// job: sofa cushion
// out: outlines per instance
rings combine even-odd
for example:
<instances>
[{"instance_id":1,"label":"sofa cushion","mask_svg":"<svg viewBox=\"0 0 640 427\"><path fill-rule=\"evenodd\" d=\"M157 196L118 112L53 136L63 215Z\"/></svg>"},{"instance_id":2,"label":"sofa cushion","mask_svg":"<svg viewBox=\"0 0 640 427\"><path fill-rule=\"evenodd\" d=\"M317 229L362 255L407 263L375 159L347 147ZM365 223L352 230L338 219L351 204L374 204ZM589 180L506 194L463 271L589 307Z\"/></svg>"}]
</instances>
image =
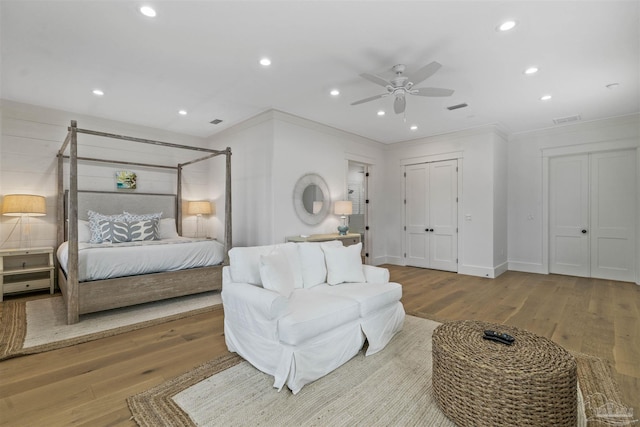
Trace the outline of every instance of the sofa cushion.
<instances>
[{"instance_id":1,"label":"sofa cushion","mask_svg":"<svg viewBox=\"0 0 640 427\"><path fill-rule=\"evenodd\" d=\"M275 291L287 298L288 298L295 287L294 276L292 267L285 253L279 249L275 249L266 255L261 255L260 262L260 277L264 288Z\"/></svg>"},{"instance_id":2,"label":"sofa cushion","mask_svg":"<svg viewBox=\"0 0 640 427\"><path fill-rule=\"evenodd\" d=\"M355 282L360 283L366 281L362 268L362 261L361 257L362 243L345 247L334 247L323 244L321 247L324 253L327 267L327 283L330 285L335 285L346 282Z\"/></svg>"},{"instance_id":3,"label":"sofa cushion","mask_svg":"<svg viewBox=\"0 0 640 427\"><path fill-rule=\"evenodd\" d=\"M255 285L262 285L262 281L260 275L260 256L269 254L275 249L281 250L287 256L293 272L295 287L302 288L302 275L299 258L295 243L285 243L287 244L246 247L235 247L229 250L229 256L232 280L237 283L247 283Z\"/></svg>"},{"instance_id":4,"label":"sofa cushion","mask_svg":"<svg viewBox=\"0 0 640 427\"><path fill-rule=\"evenodd\" d=\"M289 305L290 313L278 320L278 330L280 341L290 345L298 345L321 334L351 321L359 320L359 304L355 299L344 298L320 292L316 292L306 289L295 289L289 299Z\"/></svg>"},{"instance_id":5,"label":"sofa cushion","mask_svg":"<svg viewBox=\"0 0 640 427\"><path fill-rule=\"evenodd\" d=\"M396 303L402 298L402 288L400 284L392 282L386 283L344 283L338 286L332 286L324 284L314 287L310 292L318 295L322 294L336 296L351 299L359 303L359 312L361 317L365 317L370 314L388 305Z\"/></svg>"},{"instance_id":6,"label":"sofa cushion","mask_svg":"<svg viewBox=\"0 0 640 427\"><path fill-rule=\"evenodd\" d=\"M303 242L297 244L300 260L301 271L303 279L303 287L307 289L322 283L326 283L327 275L327 271L324 253L320 244L330 247L343 247L342 241L337 240L326 242Z\"/></svg>"}]
</instances>

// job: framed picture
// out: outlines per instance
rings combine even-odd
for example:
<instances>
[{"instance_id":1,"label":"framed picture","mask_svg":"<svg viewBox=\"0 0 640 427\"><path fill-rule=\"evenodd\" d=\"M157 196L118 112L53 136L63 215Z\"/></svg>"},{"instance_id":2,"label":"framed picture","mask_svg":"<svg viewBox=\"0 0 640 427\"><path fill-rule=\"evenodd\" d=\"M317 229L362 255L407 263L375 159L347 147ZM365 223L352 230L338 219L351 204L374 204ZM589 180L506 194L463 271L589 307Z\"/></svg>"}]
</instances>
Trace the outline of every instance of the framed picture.
<instances>
[{"instance_id":1,"label":"framed picture","mask_svg":"<svg viewBox=\"0 0 640 427\"><path fill-rule=\"evenodd\" d=\"M137 178L136 173L129 171L117 171L116 174L116 181L117 189L125 189L127 190L136 189L136 182Z\"/></svg>"}]
</instances>

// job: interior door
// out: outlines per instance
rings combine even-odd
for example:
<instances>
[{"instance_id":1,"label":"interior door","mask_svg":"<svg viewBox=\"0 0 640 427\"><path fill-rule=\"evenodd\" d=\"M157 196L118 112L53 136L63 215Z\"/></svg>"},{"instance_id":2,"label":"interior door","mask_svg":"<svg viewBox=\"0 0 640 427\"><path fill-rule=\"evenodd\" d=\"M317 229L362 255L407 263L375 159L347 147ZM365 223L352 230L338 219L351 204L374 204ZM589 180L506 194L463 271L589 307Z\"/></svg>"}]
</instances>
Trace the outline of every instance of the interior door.
<instances>
[{"instance_id":1,"label":"interior door","mask_svg":"<svg viewBox=\"0 0 640 427\"><path fill-rule=\"evenodd\" d=\"M405 260L407 265L451 271L457 271L457 160L428 163L405 166Z\"/></svg>"},{"instance_id":2,"label":"interior door","mask_svg":"<svg viewBox=\"0 0 640 427\"><path fill-rule=\"evenodd\" d=\"M457 271L457 160L430 163L429 184L429 209L430 268L451 271Z\"/></svg>"},{"instance_id":3,"label":"interior door","mask_svg":"<svg viewBox=\"0 0 640 427\"><path fill-rule=\"evenodd\" d=\"M591 154L591 203L590 207L591 219L590 239L591 243L591 277L625 281L635 281L635 256L636 186L636 156L633 150Z\"/></svg>"},{"instance_id":4,"label":"interior door","mask_svg":"<svg viewBox=\"0 0 640 427\"><path fill-rule=\"evenodd\" d=\"M563 274L584 277L590 277L589 228L589 171L588 154L571 156L551 158L549 164L549 180L550 184L549 193L549 230L550 234L549 243L550 262L548 270L552 273Z\"/></svg>"},{"instance_id":5,"label":"interior door","mask_svg":"<svg viewBox=\"0 0 640 427\"><path fill-rule=\"evenodd\" d=\"M407 265L426 268L430 267L429 240L429 195L428 191L429 187L429 164L418 164L405 166L405 241L406 249L405 256Z\"/></svg>"},{"instance_id":6,"label":"interior door","mask_svg":"<svg viewBox=\"0 0 640 427\"><path fill-rule=\"evenodd\" d=\"M549 162L549 190L550 272L585 277L592 277L624 281L635 281L636 269L636 250L635 246L637 193L636 154L634 150L616 151L551 158Z\"/></svg>"}]
</instances>

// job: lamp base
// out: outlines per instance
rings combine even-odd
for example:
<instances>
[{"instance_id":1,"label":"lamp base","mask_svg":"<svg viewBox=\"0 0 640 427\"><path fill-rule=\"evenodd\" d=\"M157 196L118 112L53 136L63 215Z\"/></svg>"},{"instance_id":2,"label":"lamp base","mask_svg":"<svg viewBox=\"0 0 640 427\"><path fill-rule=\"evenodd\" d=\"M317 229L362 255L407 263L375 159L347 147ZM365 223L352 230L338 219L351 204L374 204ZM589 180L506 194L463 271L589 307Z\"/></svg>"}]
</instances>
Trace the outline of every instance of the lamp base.
<instances>
[{"instance_id":1,"label":"lamp base","mask_svg":"<svg viewBox=\"0 0 640 427\"><path fill-rule=\"evenodd\" d=\"M339 235L346 235L349 229L350 228L346 225L341 225L337 227L339 228L338 229Z\"/></svg>"}]
</instances>

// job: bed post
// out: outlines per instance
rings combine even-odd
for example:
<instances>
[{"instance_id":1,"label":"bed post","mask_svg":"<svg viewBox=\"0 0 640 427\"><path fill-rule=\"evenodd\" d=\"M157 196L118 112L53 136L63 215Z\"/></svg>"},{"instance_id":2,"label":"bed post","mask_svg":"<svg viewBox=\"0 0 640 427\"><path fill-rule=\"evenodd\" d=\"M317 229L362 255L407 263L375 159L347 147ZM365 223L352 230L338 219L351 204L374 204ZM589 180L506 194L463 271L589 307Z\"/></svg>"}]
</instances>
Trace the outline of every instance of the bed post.
<instances>
[{"instance_id":1,"label":"bed post","mask_svg":"<svg viewBox=\"0 0 640 427\"><path fill-rule=\"evenodd\" d=\"M182 171L183 165L178 163L177 172L177 180L176 203L176 222L178 235L182 237Z\"/></svg>"},{"instance_id":2,"label":"bed post","mask_svg":"<svg viewBox=\"0 0 640 427\"><path fill-rule=\"evenodd\" d=\"M70 149L70 162L69 167L70 171L69 194L69 221L68 228L69 232L68 243L68 267L67 296L66 300L67 304L67 324L73 324L79 322L79 304L78 281L78 196L77 173L77 122L72 119L70 130L71 134Z\"/></svg>"},{"instance_id":3,"label":"bed post","mask_svg":"<svg viewBox=\"0 0 640 427\"><path fill-rule=\"evenodd\" d=\"M232 212L231 177L231 151L230 147L226 147L226 176L225 199L225 231L224 252L225 250L224 264L229 266L229 259L228 252L232 247Z\"/></svg>"},{"instance_id":4,"label":"bed post","mask_svg":"<svg viewBox=\"0 0 640 427\"><path fill-rule=\"evenodd\" d=\"M59 152L57 156L57 203L56 207L57 211L57 228L56 247L59 247L64 241L65 220L64 215L64 191L63 154ZM57 266L57 257L54 257L56 264Z\"/></svg>"}]
</instances>

